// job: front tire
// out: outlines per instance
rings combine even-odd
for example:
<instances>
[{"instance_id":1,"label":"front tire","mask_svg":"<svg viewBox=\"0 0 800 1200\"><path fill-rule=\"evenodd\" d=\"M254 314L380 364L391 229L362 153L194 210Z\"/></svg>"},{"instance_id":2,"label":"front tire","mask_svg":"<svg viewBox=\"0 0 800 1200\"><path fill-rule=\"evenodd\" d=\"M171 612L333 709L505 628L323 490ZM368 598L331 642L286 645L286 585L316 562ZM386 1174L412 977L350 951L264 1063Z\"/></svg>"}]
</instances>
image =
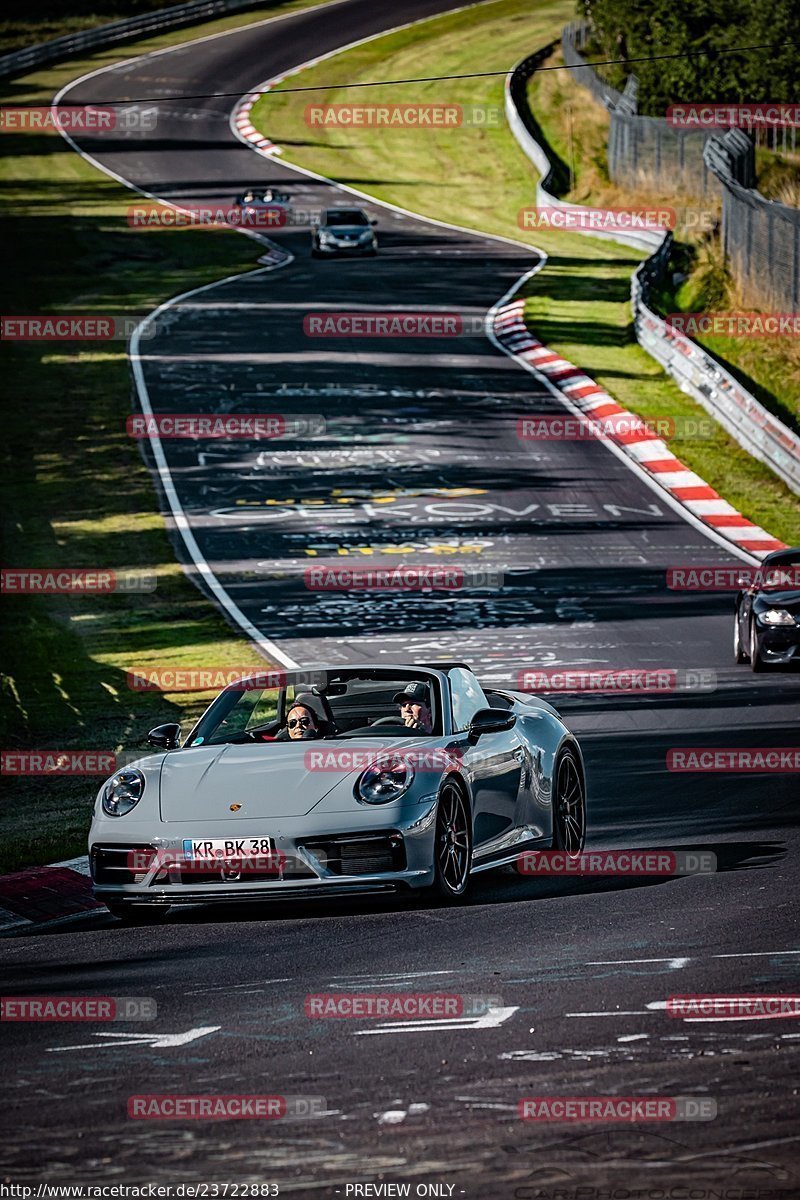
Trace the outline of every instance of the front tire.
<instances>
[{"instance_id":1,"label":"front tire","mask_svg":"<svg viewBox=\"0 0 800 1200\"><path fill-rule=\"evenodd\" d=\"M585 788L581 767L575 751L568 747L559 756L554 774L553 789L553 849L563 851L571 858L576 859L583 850L586 831L586 809Z\"/></svg>"},{"instance_id":2,"label":"front tire","mask_svg":"<svg viewBox=\"0 0 800 1200\"><path fill-rule=\"evenodd\" d=\"M124 924L141 926L158 924L164 920L170 911L170 905L142 904L109 901L105 901L106 906L110 913Z\"/></svg>"},{"instance_id":3,"label":"front tire","mask_svg":"<svg viewBox=\"0 0 800 1200\"><path fill-rule=\"evenodd\" d=\"M741 636L739 615L738 610L735 615L734 626L734 655L736 664L742 664L748 661L749 656L742 643Z\"/></svg>"},{"instance_id":4,"label":"front tire","mask_svg":"<svg viewBox=\"0 0 800 1200\"><path fill-rule=\"evenodd\" d=\"M472 825L469 803L461 787L451 781L446 781L440 794L437 809L434 849L434 866L435 874L432 891L439 898L450 903L455 903L464 899L469 888L472 850Z\"/></svg>"},{"instance_id":5,"label":"front tire","mask_svg":"<svg viewBox=\"0 0 800 1200\"><path fill-rule=\"evenodd\" d=\"M752 671L758 673L764 672L767 668L767 664L765 663L760 651L755 621L756 620L752 620L750 626L750 662Z\"/></svg>"}]
</instances>

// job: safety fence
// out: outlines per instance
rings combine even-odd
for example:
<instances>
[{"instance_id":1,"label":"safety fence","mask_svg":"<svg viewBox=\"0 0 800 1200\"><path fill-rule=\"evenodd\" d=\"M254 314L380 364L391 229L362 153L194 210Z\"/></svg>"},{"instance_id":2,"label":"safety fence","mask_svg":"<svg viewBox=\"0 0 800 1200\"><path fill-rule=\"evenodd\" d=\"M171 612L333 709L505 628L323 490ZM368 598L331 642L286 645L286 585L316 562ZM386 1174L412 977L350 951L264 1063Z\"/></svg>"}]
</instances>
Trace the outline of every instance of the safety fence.
<instances>
[{"instance_id":1,"label":"safety fence","mask_svg":"<svg viewBox=\"0 0 800 1200\"><path fill-rule=\"evenodd\" d=\"M685 129L671 126L665 119L639 115L637 110L638 86L635 75L629 76L623 94L606 84L588 63L580 51L588 35L588 25L579 22L567 26L562 32L562 53L575 81L589 90L609 111L610 123L607 153L609 176L616 183L634 189L699 196L718 195L719 189L717 178L704 162L703 149L715 131L707 129Z\"/></svg>"},{"instance_id":2,"label":"safety fence","mask_svg":"<svg viewBox=\"0 0 800 1200\"><path fill-rule=\"evenodd\" d=\"M797 311L800 291L800 209L765 198L755 187L755 146L758 141L796 153L796 126L757 130L730 129L727 133L712 129L695 130L676 128L665 119L638 115L636 76L630 76L623 94L604 82L581 55L589 32L587 24L579 21L564 28L561 45L565 62L574 68L574 78L608 108L610 120L607 154L609 177L621 186L666 195L680 194L722 199L722 246L726 265L748 303L759 304L781 311Z\"/></svg>"},{"instance_id":3,"label":"safety fence","mask_svg":"<svg viewBox=\"0 0 800 1200\"><path fill-rule=\"evenodd\" d=\"M795 312L800 308L800 210L766 198L742 182L740 165L750 143L750 138L740 130L733 130L721 136L711 139L704 150L704 160L720 181L723 197L721 235L724 257L731 274L747 297L774 311Z\"/></svg>"}]
</instances>

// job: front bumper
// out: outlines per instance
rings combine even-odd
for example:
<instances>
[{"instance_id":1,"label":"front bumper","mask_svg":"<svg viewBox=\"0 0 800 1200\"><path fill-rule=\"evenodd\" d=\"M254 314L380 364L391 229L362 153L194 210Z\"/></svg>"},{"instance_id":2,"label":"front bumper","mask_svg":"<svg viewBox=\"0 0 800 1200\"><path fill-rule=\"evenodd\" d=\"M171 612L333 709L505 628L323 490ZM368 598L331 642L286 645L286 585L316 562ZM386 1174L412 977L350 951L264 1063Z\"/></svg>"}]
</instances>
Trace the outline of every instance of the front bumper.
<instances>
[{"instance_id":1,"label":"front bumper","mask_svg":"<svg viewBox=\"0 0 800 1200\"><path fill-rule=\"evenodd\" d=\"M377 246L375 242L361 243L347 243L341 242L334 244L315 244L314 249L320 254L333 256L341 254L350 254L354 255L367 254L373 254L377 251Z\"/></svg>"},{"instance_id":2,"label":"front bumper","mask_svg":"<svg viewBox=\"0 0 800 1200\"><path fill-rule=\"evenodd\" d=\"M245 868L232 876L227 867L208 864L187 866L183 857L183 839L232 836L230 828L221 831L218 822L206 822L172 835L170 826L160 825L159 834L168 831L171 836L148 837L143 823L127 825L121 838L117 820L97 821L90 836L90 864L96 897L102 901L171 904L269 899L282 900L326 895L337 896L422 888L432 883L436 803L435 795L420 803L384 810L357 812L331 825L310 829L300 821L251 820L236 825L236 837L270 837L274 846L275 861L252 870Z\"/></svg>"},{"instance_id":3,"label":"front bumper","mask_svg":"<svg viewBox=\"0 0 800 1200\"><path fill-rule=\"evenodd\" d=\"M778 665L796 662L800 663L800 626L774 626L766 627L757 623L757 631L759 648L765 662Z\"/></svg>"}]
</instances>

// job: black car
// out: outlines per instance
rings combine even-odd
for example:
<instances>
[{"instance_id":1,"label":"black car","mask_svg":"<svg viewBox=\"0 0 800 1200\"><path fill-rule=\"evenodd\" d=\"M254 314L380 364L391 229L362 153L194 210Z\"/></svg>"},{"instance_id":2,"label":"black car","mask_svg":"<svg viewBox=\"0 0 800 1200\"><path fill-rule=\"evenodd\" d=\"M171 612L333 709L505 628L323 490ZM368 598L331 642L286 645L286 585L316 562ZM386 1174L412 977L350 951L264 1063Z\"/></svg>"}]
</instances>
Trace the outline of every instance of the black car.
<instances>
[{"instance_id":1,"label":"black car","mask_svg":"<svg viewBox=\"0 0 800 1200\"><path fill-rule=\"evenodd\" d=\"M312 230L312 257L320 257L342 254L375 255L377 251L377 240L372 227L378 223L370 219L362 209L355 207L338 207L325 209L321 215L319 224Z\"/></svg>"},{"instance_id":2,"label":"black car","mask_svg":"<svg viewBox=\"0 0 800 1200\"><path fill-rule=\"evenodd\" d=\"M750 587L738 593L736 599L734 638L734 650L737 663L750 662L753 671L762 671L771 666L791 663L800 664L800 546L773 552L764 558Z\"/></svg>"}]
</instances>

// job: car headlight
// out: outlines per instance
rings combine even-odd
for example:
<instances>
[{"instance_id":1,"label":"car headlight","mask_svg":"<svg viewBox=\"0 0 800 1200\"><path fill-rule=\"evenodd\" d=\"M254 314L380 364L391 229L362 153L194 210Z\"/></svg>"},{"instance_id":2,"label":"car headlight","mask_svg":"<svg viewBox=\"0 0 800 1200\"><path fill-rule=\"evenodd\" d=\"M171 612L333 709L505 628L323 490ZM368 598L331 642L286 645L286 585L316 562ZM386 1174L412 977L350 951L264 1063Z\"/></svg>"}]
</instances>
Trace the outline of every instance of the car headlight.
<instances>
[{"instance_id":1,"label":"car headlight","mask_svg":"<svg viewBox=\"0 0 800 1200\"><path fill-rule=\"evenodd\" d=\"M383 804L396 800L408 790L414 778L414 770L410 763L395 757L388 757L376 761L367 767L356 782L355 791L357 799L370 804Z\"/></svg>"},{"instance_id":2,"label":"car headlight","mask_svg":"<svg viewBox=\"0 0 800 1200\"><path fill-rule=\"evenodd\" d=\"M794 626L795 622L794 618L790 612L784 609L774 608L763 611L758 616L758 620L762 623L769 626Z\"/></svg>"},{"instance_id":3,"label":"car headlight","mask_svg":"<svg viewBox=\"0 0 800 1200\"><path fill-rule=\"evenodd\" d=\"M367 230L360 235L360 241L372 241L374 237L372 230Z\"/></svg>"},{"instance_id":4,"label":"car headlight","mask_svg":"<svg viewBox=\"0 0 800 1200\"><path fill-rule=\"evenodd\" d=\"M118 772L107 781L102 792L102 807L105 815L117 817L125 815L131 811L141 798L145 787L145 779L142 772L134 768L127 768Z\"/></svg>"},{"instance_id":5,"label":"car headlight","mask_svg":"<svg viewBox=\"0 0 800 1200\"><path fill-rule=\"evenodd\" d=\"M333 236L329 232L322 230L319 233L319 241L322 243L329 243L333 241Z\"/></svg>"}]
</instances>

